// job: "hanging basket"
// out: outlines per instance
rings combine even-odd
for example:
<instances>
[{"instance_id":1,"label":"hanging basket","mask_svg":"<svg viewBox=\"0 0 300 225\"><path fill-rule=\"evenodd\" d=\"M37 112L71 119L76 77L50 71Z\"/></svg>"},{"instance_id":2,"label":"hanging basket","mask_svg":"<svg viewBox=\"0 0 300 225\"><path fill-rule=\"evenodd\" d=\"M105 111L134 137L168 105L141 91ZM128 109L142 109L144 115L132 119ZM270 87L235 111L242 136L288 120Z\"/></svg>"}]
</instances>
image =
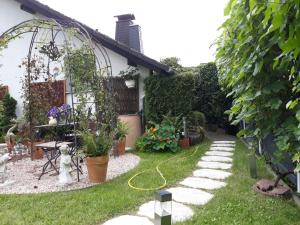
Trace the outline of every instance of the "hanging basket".
<instances>
[{"instance_id":1,"label":"hanging basket","mask_svg":"<svg viewBox=\"0 0 300 225\"><path fill-rule=\"evenodd\" d=\"M136 84L136 81L134 80L125 80L125 85L129 88L134 88Z\"/></svg>"}]
</instances>

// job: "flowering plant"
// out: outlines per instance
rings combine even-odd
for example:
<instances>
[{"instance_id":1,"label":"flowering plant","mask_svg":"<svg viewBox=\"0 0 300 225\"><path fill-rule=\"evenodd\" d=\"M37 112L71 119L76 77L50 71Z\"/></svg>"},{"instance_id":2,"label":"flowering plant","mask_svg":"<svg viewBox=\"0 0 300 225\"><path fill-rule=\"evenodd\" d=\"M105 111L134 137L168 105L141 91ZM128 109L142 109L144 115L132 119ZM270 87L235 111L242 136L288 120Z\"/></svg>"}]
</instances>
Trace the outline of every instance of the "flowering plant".
<instances>
[{"instance_id":1,"label":"flowering plant","mask_svg":"<svg viewBox=\"0 0 300 225\"><path fill-rule=\"evenodd\" d=\"M63 105L59 107L60 114L61 113L62 113L66 116L70 115L71 111L71 106L68 104L63 104Z\"/></svg>"},{"instance_id":2,"label":"flowering plant","mask_svg":"<svg viewBox=\"0 0 300 225\"><path fill-rule=\"evenodd\" d=\"M167 151L176 152L180 149L178 145L179 135L176 131L175 127L172 125L163 123L159 125L157 124L156 124L145 132L144 135L139 138L136 143L136 147L138 150L147 151Z\"/></svg>"},{"instance_id":3,"label":"flowering plant","mask_svg":"<svg viewBox=\"0 0 300 225\"><path fill-rule=\"evenodd\" d=\"M60 118L60 111L58 107L55 106L53 107L48 111L47 116L48 117L52 117L58 119Z\"/></svg>"}]
</instances>

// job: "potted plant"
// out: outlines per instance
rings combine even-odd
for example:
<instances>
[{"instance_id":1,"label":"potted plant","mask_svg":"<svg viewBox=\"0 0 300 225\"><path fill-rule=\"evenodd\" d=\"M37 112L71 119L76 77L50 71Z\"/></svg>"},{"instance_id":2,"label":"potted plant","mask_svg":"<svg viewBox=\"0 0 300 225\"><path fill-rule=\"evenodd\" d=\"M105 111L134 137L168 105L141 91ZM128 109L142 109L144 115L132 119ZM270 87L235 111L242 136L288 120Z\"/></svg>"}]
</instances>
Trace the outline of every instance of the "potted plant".
<instances>
[{"instance_id":1,"label":"potted plant","mask_svg":"<svg viewBox=\"0 0 300 225\"><path fill-rule=\"evenodd\" d=\"M138 72L138 68L134 67L131 67L131 66L127 68L128 69L124 71L120 71L120 75L125 81L125 85L129 88L134 88L136 86L136 82L140 74Z\"/></svg>"},{"instance_id":2,"label":"potted plant","mask_svg":"<svg viewBox=\"0 0 300 225\"><path fill-rule=\"evenodd\" d=\"M104 129L102 129L95 133L86 131L82 133L83 143L83 152L86 157L86 164L89 178L90 182L95 183L100 183L106 180L107 169L109 158L108 153L112 146L112 135Z\"/></svg>"},{"instance_id":3,"label":"potted plant","mask_svg":"<svg viewBox=\"0 0 300 225\"><path fill-rule=\"evenodd\" d=\"M119 156L125 154L126 138L127 133L128 135L129 129L128 124L120 121L118 121L117 124L115 131L114 137L117 142L115 148L115 154Z\"/></svg>"}]
</instances>

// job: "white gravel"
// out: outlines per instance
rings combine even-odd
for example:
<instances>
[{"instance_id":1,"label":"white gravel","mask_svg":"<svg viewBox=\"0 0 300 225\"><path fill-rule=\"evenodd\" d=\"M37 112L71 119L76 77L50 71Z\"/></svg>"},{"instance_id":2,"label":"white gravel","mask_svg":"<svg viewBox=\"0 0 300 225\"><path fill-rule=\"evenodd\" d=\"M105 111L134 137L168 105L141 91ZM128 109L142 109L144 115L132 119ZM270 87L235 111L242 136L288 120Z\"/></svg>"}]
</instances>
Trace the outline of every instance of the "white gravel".
<instances>
[{"instance_id":1,"label":"white gravel","mask_svg":"<svg viewBox=\"0 0 300 225\"><path fill-rule=\"evenodd\" d=\"M232 158L221 156L204 156L200 159L203 161L218 162L231 162L233 161Z\"/></svg>"},{"instance_id":2,"label":"white gravel","mask_svg":"<svg viewBox=\"0 0 300 225\"><path fill-rule=\"evenodd\" d=\"M224 182L219 181L206 178L194 177L187 177L179 184L193 188L199 188L208 190L212 190L221 188L226 186L226 183Z\"/></svg>"},{"instance_id":3,"label":"white gravel","mask_svg":"<svg viewBox=\"0 0 300 225\"><path fill-rule=\"evenodd\" d=\"M185 221L189 219L194 215L193 210L189 207L183 204L172 201L172 223L181 222ZM140 216L145 216L153 220L154 218L154 201L150 201L140 206L137 214Z\"/></svg>"},{"instance_id":4,"label":"white gravel","mask_svg":"<svg viewBox=\"0 0 300 225\"><path fill-rule=\"evenodd\" d=\"M196 170L193 172L193 176L198 177L210 178L211 179L223 180L232 175L230 172L222 171L223 170L206 169L198 169L200 170Z\"/></svg>"},{"instance_id":5,"label":"white gravel","mask_svg":"<svg viewBox=\"0 0 300 225\"><path fill-rule=\"evenodd\" d=\"M212 156L223 156L228 157L233 156L233 153L231 152L215 151L208 151L204 154Z\"/></svg>"},{"instance_id":6,"label":"white gravel","mask_svg":"<svg viewBox=\"0 0 300 225\"><path fill-rule=\"evenodd\" d=\"M199 161L197 165L198 167L212 169L225 169L223 170L230 169L232 166L232 164L226 163L217 162L213 162Z\"/></svg>"},{"instance_id":7,"label":"white gravel","mask_svg":"<svg viewBox=\"0 0 300 225\"><path fill-rule=\"evenodd\" d=\"M204 205L208 202L213 198L213 194L201 190L190 188L178 187L174 187L166 190L172 193L172 198L173 200L178 202L190 204L195 205Z\"/></svg>"},{"instance_id":8,"label":"white gravel","mask_svg":"<svg viewBox=\"0 0 300 225\"><path fill-rule=\"evenodd\" d=\"M153 225L153 223L148 219L144 217L136 216L127 215L123 215L112 219L104 223L103 225Z\"/></svg>"},{"instance_id":9,"label":"white gravel","mask_svg":"<svg viewBox=\"0 0 300 225\"><path fill-rule=\"evenodd\" d=\"M92 186L98 184L90 183L87 176L87 171L85 163L81 164L83 169L83 175L80 174L80 180L81 181L77 182L77 174L76 170L72 172L72 176L74 181L71 185L64 187L58 186L58 175L53 171L42 176L41 180L37 180L42 171L42 167L46 161L45 159L32 161L29 157L15 162L9 162L7 165L7 169L9 181L14 181L14 184L4 187L0 187L0 194L17 194L34 193L53 192L66 191L80 189ZM107 174L107 180L110 180L134 168L139 164L140 158L134 154L128 153L119 157L110 157ZM56 165L60 165L58 161Z\"/></svg>"}]
</instances>

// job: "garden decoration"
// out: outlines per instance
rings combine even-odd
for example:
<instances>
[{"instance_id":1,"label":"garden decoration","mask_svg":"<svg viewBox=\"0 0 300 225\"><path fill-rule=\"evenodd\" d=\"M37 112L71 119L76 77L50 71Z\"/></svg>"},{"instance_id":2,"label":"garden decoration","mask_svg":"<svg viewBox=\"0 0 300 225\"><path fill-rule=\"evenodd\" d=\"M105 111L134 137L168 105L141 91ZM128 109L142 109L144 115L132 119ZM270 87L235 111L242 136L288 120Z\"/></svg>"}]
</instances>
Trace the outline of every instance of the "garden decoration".
<instances>
[{"instance_id":1,"label":"garden decoration","mask_svg":"<svg viewBox=\"0 0 300 225\"><path fill-rule=\"evenodd\" d=\"M181 148L185 148L184 149L189 147L190 146L188 134L187 129L186 117L183 117L182 121L183 125L183 131L181 135L181 138L179 140L179 144Z\"/></svg>"},{"instance_id":2,"label":"garden decoration","mask_svg":"<svg viewBox=\"0 0 300 225\"><path fill-rule=\"evenodd\" d=\"M4 184L6 181L6 164L7 162L10 158L9 153L7 153L3 155L0 158L0 184Z\"/></svg>"},{"instance_id":3,"label":"garden decoration","mask_svg":"<svg viewBox=\"0 0 300 225\"><path fill-rule=\"evenodd\" d=\"M0 51L8 47L9 43L25 34L31 35L27 56L19 67L24 67L23 92L25 119L29 122L29 137L31 145L31 151L33 148L33 129L36 125L45 124L45 115L51 106L60 104L50 102L49 96L53 97L52 101L58 101L57 97L58 93L53 87L56 81L56 75L64 69L64 73L70 85L69 89L71 102L70 103L72 110L70 112L68 107L62 106L62 111L71 113L73 122L73 133L76 134L79 127L75 121L75 109L80 112L80 119L85 121L85 110L88 103L92 98L95 110L98 128L104 124L109 125L111 130L116 125L114 110L111 98L113 86L111 80L112 72L110 60L105 48L101 44L93 45L92 38L87 31L85 26L75 21L71 22L41 19L32 19L21 23L0 34ZM76 135L74 136L75 156L77 163L77 178L79 182L79 161L77 155L78 142ZM48 114L54 118L52 120L57 119L57 110L55 109ZM48 87L39 85L39 82L44 82ZM31 158L33 155L33 150L31 152ZM76 54L79 52L84 54ZM89 99L87 96L89 92Z\"/></svg>"},{"instance_id":4,"label":"garden decoration","mask_svg":"<svg viewBox=\"0 0 300 225\"><path fill-rule=\"evenodd\" d=\"M16 141L16 135L12 132L17 128L17 124L15 119L11 120L11 122L15 123L7 132L6 136L5 137L6 144L7 144L8 151L11 155L13 153L13 149Z\"/></svg>"},{"instance_id":5,"label":"garden decoration","mask_svg":"<svg viewBox=\"0 0 300 225\"><path fill-rule=\"evenodd\" d=\"M59 178L58 184L64 186L70 184L74 181L73 180L70 173L72 169L71 170L71 166L72 160L71 162L71 157L69 154L69 147L66 145L64 145L59 148L61 152L60 166L59 171L59 175L58 180Z\"/></svg>"},{"instance_id":6,"label":"garden decoration","mask_svg":"<svg viewBox=\"0 0 300 225\"><path fill-rule=\"evenodd\" d=\"M172 214L172 193L171 193L167 191L161 190L162 191L158 191L155 196L154 215L154 224L157 225L171 225L172 218L171 220Z\"/></svg>"},{"instance_id":7,"label":"garden decoration","mask_svg":"<svg viewBox=\"0 0 300 225\"><path fill-rule=\"evenodd\" d=\"M134 88L136 85L136 81L137 81L140 74L139 75L138 68L130 66L124 71L120 71L120 75L122 79L123 78L125 82L125 85L129 88Z\"/></svg>"}]
</instances>

